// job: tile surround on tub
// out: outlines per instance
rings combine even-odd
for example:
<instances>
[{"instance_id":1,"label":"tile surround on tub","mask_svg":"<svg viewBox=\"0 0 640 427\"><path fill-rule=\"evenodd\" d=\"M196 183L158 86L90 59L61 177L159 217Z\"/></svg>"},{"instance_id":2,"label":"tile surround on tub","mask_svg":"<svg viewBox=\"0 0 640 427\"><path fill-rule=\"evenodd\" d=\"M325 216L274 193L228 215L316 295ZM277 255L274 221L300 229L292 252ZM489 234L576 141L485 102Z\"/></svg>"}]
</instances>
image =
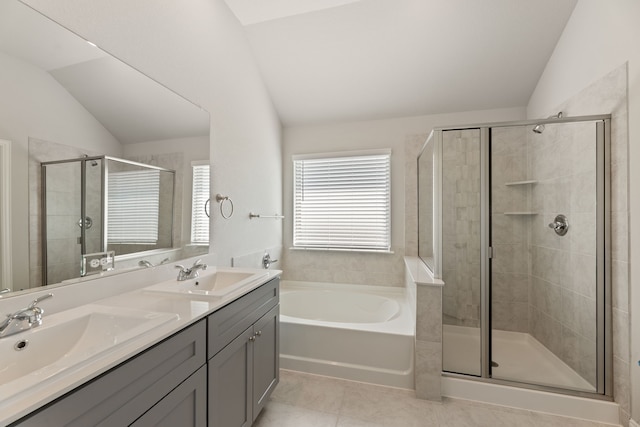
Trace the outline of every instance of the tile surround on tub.
<instances>
[{"instance_id":1,"label":"tile surround on tub","mask_svg":"<svg viewBox=\"0 0 640 427\"><path fill-rule=\"evenodd\" d=\"M403 258L404 252L403 248L392 247L393 253L378 253L352 252L288 249L283 250L283 263L280 267L284 271L282 280L335 283L346 283L360 285L403 287L404 282L403 278L404 270Z\"/></svg>"},{"instance_id":2,"label":"tile surround on tub","mask_svg":"<svg viewBox=\"0 0 640 427\"><path fill-rule=\"evenodd\" d=\"M416 309L415 364L414 372L416 397L423 399L437 401L441 401L442 347L442 290L444 285L443 281L435 278L418 257L404 257L406 271L405 276L405 285L407 289L415 289Z\"/></svg>"}]
</instances>

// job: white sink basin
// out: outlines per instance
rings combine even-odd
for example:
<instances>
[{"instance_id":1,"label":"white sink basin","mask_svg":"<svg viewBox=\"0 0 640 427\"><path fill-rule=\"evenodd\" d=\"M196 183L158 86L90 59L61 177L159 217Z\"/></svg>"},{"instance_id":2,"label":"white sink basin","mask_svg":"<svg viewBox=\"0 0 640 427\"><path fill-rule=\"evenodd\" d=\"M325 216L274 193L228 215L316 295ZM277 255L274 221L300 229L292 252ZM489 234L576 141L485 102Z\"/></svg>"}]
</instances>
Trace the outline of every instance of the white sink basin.
<instances>
[{"instance_id":1,"label":"white sink basin","mask_svg":"<svg viewBox=\"0 0 640 427\"><path fill-rule=\"evenodd\" d=\"M0 396L16 395L35 386L88 363L148 331L178 318L177 314L151 312L142 310L110 307L91 304L49 316L44 316L42 325L29 330L0 339L0 354L2 358L0 365Z\"/></svg>"},{"instance_id":2,"label":"white sink basin","mask_svg":"<svg viewBox=\"0 0 640 427\"><path fill-rule=\"evenodd\" d=\"M255 284L269 275L270 271L266 270L230 268L211 268L200 273L200 277L183 281L171 280L167 281L145 288L146 291L191 295L196 296L203 296L215 298L221 298L236 290Z\"/></svg>"}]
</instances>

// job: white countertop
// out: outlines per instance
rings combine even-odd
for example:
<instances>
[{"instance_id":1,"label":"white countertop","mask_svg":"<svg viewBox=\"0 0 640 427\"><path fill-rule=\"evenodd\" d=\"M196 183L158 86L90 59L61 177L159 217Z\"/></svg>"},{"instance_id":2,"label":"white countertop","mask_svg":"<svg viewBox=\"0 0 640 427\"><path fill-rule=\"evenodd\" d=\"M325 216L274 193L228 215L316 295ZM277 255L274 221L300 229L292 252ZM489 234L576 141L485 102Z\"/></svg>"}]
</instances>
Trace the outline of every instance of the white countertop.
<instances>
[{"instance_id":1,"label":"white countertop","mask_svg":"<svg viewBox=\"0 0 640 427\"><path fill-rule=\"evenodd\" d=\"M0 425L6 425L17 420L53 400L59 397L176 333L281 274L281 270L270 270L261 280L234 291L222 298L166 294L145 291L144 288L160 280L166 280L168 273L175 278L175 271L171 268L153 272L149 270L137 275L118 275L99 285L104 287L113 284L111 295L95 300L95 287L87 284L74 290L74 285L56 288L47 287L40 293L34 293L1 302L0 309L10 312L9 306L21 307L25 301L29 301L43 293L52 292L57 297L46 302L63 299L65 294L75 293L75 301L84 300L73 307L88 303L119 308L131 308L149 311L177 314L176 319L149 331L75 369L40 383L27 391L10 396L0 396ZM73 309L67 301L56 306L49 313L62 312L61 306ZM130 282L125 286L134 289L122 292L122 282ZM78 292L90 294L78 297ZM47 311L47 306L44 301L41 305ZM46 323L47 312L43 319ZM113 295L114 290L119 292Z\"/></svg>"}]
</instances>

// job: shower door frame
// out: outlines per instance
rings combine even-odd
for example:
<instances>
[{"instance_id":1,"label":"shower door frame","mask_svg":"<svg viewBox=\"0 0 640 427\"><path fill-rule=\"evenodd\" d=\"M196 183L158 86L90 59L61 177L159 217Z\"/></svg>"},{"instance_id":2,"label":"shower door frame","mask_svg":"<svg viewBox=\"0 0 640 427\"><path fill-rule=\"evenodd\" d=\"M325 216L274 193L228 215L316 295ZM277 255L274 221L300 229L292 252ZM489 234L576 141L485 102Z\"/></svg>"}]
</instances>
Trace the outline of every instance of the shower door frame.
<instances>
[{"instance_id":1,"label":"shower door frame","mask_svg":"<svg viewBox=\"0 0 640 427\"><path fill-rule=\"evenodd\" d=\"M611 115L591 115L585 116L567 117L458 126L451 126L434 128L425 144L434 143L433 151L434 163L434 214L433 229L434 263L433 273L435 278L442 279L442 197L443 169L442 164L443 142L442 131L469 130L478 129L480 133L480 219L481 223L480 238L481 251L480 274L480 350L481 376L443 371L443 375L447 376L511 386L516 385L522 388L607 400L613 400L613 379L611 269L611 235L610 214L611 204L610 149ZM596 312L597 336L596 340L597 350L596 362L597 366L597 378L596 391L592 392L500 379L491 378L491 308L491 261L492 257L491 236L491 128L503 127L532 126L540 124L557 124L595 121L596 129L596 276L596 285L597 305Z\"/></svg>"}]
</instances>

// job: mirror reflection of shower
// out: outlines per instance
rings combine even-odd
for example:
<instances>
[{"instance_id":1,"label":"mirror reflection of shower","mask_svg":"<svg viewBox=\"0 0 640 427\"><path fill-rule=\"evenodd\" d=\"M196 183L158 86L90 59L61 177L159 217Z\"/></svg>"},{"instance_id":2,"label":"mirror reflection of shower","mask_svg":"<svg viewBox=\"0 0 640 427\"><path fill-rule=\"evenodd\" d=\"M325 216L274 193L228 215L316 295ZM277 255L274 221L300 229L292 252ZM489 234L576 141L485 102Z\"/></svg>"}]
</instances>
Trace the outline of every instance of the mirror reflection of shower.
<instances>
[{"instance_id":1,"label":"mirror reflection of shower","mask_svg":"<svg viewBox=\"0 0 640 427\"><path fill-rule=\"evenodd\" d=\"M41 227L42 231L42 284L46 285L98 272L83 268L87 255L113 252L120 255L173 247L173 216L175 171L107 156L88 157L60 160L41 163L42 199Z\"/></svg>"}]
</instances>

